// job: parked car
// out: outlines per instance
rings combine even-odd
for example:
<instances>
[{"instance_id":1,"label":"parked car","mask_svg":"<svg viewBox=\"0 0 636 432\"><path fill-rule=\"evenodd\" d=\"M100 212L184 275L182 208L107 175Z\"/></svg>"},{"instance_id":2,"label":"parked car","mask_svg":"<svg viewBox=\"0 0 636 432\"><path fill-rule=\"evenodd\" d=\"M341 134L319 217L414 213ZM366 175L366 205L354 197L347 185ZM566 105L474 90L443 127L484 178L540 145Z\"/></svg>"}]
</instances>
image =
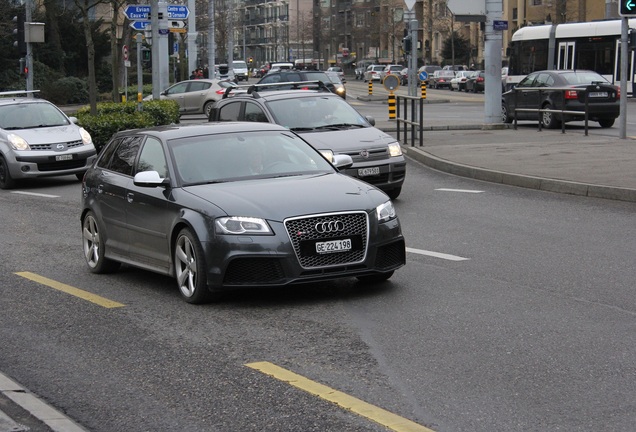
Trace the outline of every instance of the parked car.
<instances>
[{"instance_id":1,"label":"parked car","mask_svg":"<svg viewBox=\"0 0 636 432\"><path fill-rule=\"evenodd\" d=\"M407 85L408 83L408 68L404 68L396 75L399 77L401 86L402 85Z\"/></svg>"},{"instance_id":2,"label":"parked car","mask_svg":"<svg viewBox=\"0 0 636 432\"><path fill-rule=\"evenodd\" d=\"M454 78L451 79L450 86L450 91L456 90L461 91L465 89L465 83L469 75L471 75L473 71L457 71Z\"/></svg>"},{"instance_id":3,"label":"parked car","mask_svg":"<svg viewBox=\"0 0 636 432\"><path fill-rule=\"evenodd\" d=\"M220 80L227 80L232 81L236 83L238 80L235 74L235 71L231 68L230 68L228 64L219 64L214 66L215 73L213 78Z\"/></svg>"},{"instance_id":4,"label":"parked car","mask_svg":"<svg viewBox=\"0 0 636 432\"><path fill-rule=\"evenodd\" d=\"M268 84L267 89L272 90L276 89L283 90L292 88L292 86L286 83L294 82L317 81L322 81L332 93L336 93L336 87L328 76L326 72L315 70L279 70L277 71L272 71L259 80L257 84ZM273 85L273 84L281 83L278 85Z\"/></svg>"},{"instance_id":5,"label":"parked car","mask_svg":"<svg viewBox=\"0 0 636 432\"><path fill-rule=\"evenodd\" d=\"M512 81L509 77L509 67L502 67L502 72L501 70L502 79L501 77L502 83L502 93L507 91L511 89L513 85Z\"/></svg>"},{"instance_id":6,"label":"parked car","mask_svg":"<svg viewBox=\"0 0 636 432\"><path fill-rule=\"evenodd\" d=\"M355 71L356 80L364 80L364 73L369 65L373 64L373 60L368 60L364 59L356 62L356 66Z\"/></svg>"},{"instance_id":7,"label":"parked car","mask_svg":"<svg viewBox=\"0 0 636 432\"><path fill-rule=\"evenodd\" d=\"M466 92L475 92L473 93L482 92L485 90L485 71L473 71L466 80L465 84L465 88Z\"/></svg>"},{"instance_id":8,"label":"parked car","mask_svg":"<svg viewBox=\"0 0 636 432\"><path fill-rule=\"evenodd\" d=\"M469 67L466 65L447 65L442 68L445 70L450 70L455 72L460 71L469 70Z\"/></svg>"},{"instance_id":9,"label":"parked car","mask_svg":"<svg viewBox=\"0 0 636 432\"><path fill-rule=\"evenodd\" d=\"M338 74L338 76L343 83L347 81L346 80L344 72L342 68L338 66L332 66L334 67L329 67L327 70L327 72L332 72Z\"/></svg>"},{"instance_id":10,"label":"parked car","mask_svg":"<svg viewBox=\"0 0 636 432\"><path fill-rule=\"evenodd\" d=\"M346 99L346 89L344 84L341 80L339 75L337 72L333 72L327 71L326 74L329 78L334 86L334 89L335 93L342 97L344 99Z\"/></svg>"},{"instance_id":11,"label":"parked car","mask_svg":"<svg viewBox=\"0 0 636 432\"><path fill-rule=\"evenodd\" d=\"M181 115L188 114L204 114L208 116L213 102L220 100L228 87L237 87L233 81L226 79L196 79L192 80L182 81L171 86L159 94L162 100L166 99L176 101L179 105L179 111ZM143 100L152 100L152 96L147 96Z\"/></svg>"},{"instance_id":12,"label":"parked car","mask_svg":"<svg viewBox=\"0 0 636 432\"><path fill-rule=\"evenodd\" d=\"M390 74L391 74L395 75L399 77L400 73L404 67L404 66L396 64L392 64L390 65L386 65L382 71L380 73L380 80L383 81L386 76Z\"/></svg>"},{"instance_id":13,"label":"parked car","mask_svg":"<svg viewBox=\"0 0 636 432\"><path fill-rule=\"evenodd\" d=\"M249 79L248 67L245 61L236 60L232 62L232 66L235 76L238 81L248 81Z\"/></svg>"},{"instance_id":14,"label":"parked car","mask_svg":"<svg viewBox=\"0 0 636 432\"><path fill-rule=\"evenodd\" d=\"M431 87L435 89L450 88L450 81L454 78L455 74L452 70L438 70L434 72L432 79L430 77L429 79L431 82Z\"/></svg>"},{"instance_id":15,"label":"parked car","mask_svg":"<svg viewBox=\"0 0 636 432\"><path fill-rule=\"evenodd\" d=\"M96 158L96 149L88 132L77 124L77 119L66 115L56 106L47 100L15 96L26 95L26 92L2 92L0 100L0 189L11 189L22 179L70 175L75 175L80 181L85 172Z\"/></svg>"},{"instance_id":16,"label":"parked car","mask_svg":"<svg viewBox=\"0 0 636 432\"><path fill-rule=\"evenodd\" d=\"M114 272L122 263L174 277L183 300L190 303L204 303L223 289L277 286L355 277L363 283L376 283L389 279L395 270L405 265L405 243L393 205L386 195L372 185L337 172L352 163L351 156L337 155L331 164L308 143L284 127L263 123L209 123L185 126L173 125L151 129L124 131L115 135L86 174L82 188L81 219L83 254L89 270L94 273Z\"/></svg>"},{"instance_id":17,"label":"parked car","mask_svg":"<svg viewBox=\"0 0 636 432\"><path fill-rule=\"evenodd\" d=\"M364 74L364 82L375 81L380 81L381 79L381 73L385 66L381 65L371 65L367 67L367 69Z\"/></svg>"},{"instance_id":18,"label":"parked car","mask_svg":"<svg viewBox=\"0 0 636 432\"><path fill-rule=\"evenodd\" d=\"M589 94L588 110L589 120L598 122L602 128L608 128L613 125L620 112L620 89L595 72L586 70L545 70L531 73L521 80L515 88L502 94L502 118L505 123L512 122L516 108L533 109L560 110L585 112L585 89L589 86L594 87ZM583 116L546 112L541 113L541 121L546 128L560 128L561 122L578 121L583 120ZM519 111L515 113L518 120L535 120L539 117L537 112L529 112ZM541 92L528 89L540 88ZM572 88L563 92L562 88Z\"/></svg>"},{"instance_id":19,"label":"parked car","mask_svg":"<svg viewBox=\"0 0 636 432\"><path fill-rule=\"evenodd\" d=\"M393 200L400 195L406 174L406 162L399 143L391 136L372 126L376 123L373 118L363 116L342 98L329 92L312 90L263 91L258 87L250 92L223 99L216 103L210 115L210 121L260 121L280 124L299 134L306 140L329 158L339 154L350 155L353 159L353 165L341 171L370 183L385 191Z\"/></svg>"}]
</instances>

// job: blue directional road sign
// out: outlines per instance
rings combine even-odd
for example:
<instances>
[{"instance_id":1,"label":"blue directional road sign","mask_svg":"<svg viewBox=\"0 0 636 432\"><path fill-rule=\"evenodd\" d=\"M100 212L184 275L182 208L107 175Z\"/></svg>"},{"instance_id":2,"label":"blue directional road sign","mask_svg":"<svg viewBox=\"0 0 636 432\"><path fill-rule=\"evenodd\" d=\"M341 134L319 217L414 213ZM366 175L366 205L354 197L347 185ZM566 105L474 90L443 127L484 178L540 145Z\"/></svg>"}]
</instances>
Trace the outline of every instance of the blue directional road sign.
<instances>
[{"instance_id":1,"label":"blue directional road sign","mask_svg":"<svg viewBox=\"0 0 636 432\"><path fill-rule=\"evenodd\" d=\"M131 27L136 30L145 30L149 28L150 26L150 21L135 21L131 23L130 26Z\"/></svg>"},{"instance_id":2,"label":"blue directional road sign","mask_svg":"<svg viewBox=\"0 0 636 432\"><path fill-rule=\"evenodd\" d=\"M129 20L150 20L151 7L148 5L127 5L123 12ZM189 9L183 5L167 5L167 19L183 20L187 19L189 15Z\"/></svg>"},{"instance_id":3,"label":"blue directional road sign","mask_svg":"<svg viewBox=\"0 0 636 432\"><path fill-rule=\"evenodd\" d=\"M636 16L636 1L634 0L620 0L619 15L622 16Z\"/></svg>"},{"instance_id":4,"label":"blue directional road sign","mask_svg":"<svg viewBox=\"0 0 636 432\"><path fill-rule=\"evenodd\" d=\"M182 5L169 5L167 6L168 18L171 19L182 19L184 20L188 18L189 14L189 10L186 6Z\"/></svg>"},{"instance_id":5,"label":"blue directional road sign","mask_svg":"<svg viewBox=\"0 0 636 432\"><path fill-rule=\"evenodd\" d=\"M151 9L149 5L127 5L125 9L124 8L124 13L129 20L149 20Z\"/></svg>"},{"instance_id":6,"label":"blue directional road sign","mask_svg":"<svg viewBox=\"0 0 636 432\"><path fill-rule=\"evenodd\" d=\"M418 76L420 81L426 81L428 78L428 73L425 71L421 71Z\"/></svg>"}]
</instances>

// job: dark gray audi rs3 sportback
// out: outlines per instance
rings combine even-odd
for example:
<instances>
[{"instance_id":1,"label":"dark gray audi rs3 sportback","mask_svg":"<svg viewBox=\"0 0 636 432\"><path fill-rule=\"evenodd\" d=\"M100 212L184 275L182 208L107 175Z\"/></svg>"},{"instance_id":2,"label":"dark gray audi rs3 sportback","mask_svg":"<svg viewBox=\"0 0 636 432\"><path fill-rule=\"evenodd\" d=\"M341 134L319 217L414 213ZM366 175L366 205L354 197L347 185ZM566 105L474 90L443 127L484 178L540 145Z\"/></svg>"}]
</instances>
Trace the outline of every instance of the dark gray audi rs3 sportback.
<instances>
[{"instance_id":1,"label":"dark gray audi rs3 sportback","mask_svg":"<svg viewBox=\"0 0 636 432\"><path fill-rule=\"evenodd\" d=\"M381 282L391 277L394 271L405 264L405 243L392 202L384 192L369 184L338 172L353 164L350 155L335 155L332 163L299 136L279 125L251 122L224 122L126 131L115 134L87 173L83 184L81 221L83 252L90 271L100 273L114 271L123 263L175 277L181 294L188 303L201 303L210 300L216 292L230 288L276 286L353 277L364 283Z\"/></svg>"}]
</instances>

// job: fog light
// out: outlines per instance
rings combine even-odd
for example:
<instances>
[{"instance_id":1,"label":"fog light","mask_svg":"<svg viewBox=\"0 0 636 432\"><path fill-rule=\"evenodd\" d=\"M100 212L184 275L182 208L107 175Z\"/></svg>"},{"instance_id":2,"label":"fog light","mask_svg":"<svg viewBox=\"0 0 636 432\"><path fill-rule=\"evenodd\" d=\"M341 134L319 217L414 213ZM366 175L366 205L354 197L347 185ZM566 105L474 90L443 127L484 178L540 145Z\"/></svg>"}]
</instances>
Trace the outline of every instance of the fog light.
<instances>
[{"instance_id":1,"label":"fog light","mask_svg":"<svg viewBox=\"0 0 636 432\"><path fill-rule=\"evenodd\" d=\"M30 166L22 166L21 169L22 172L26 172L30 171Z\"/></svg>"}]
</instances>

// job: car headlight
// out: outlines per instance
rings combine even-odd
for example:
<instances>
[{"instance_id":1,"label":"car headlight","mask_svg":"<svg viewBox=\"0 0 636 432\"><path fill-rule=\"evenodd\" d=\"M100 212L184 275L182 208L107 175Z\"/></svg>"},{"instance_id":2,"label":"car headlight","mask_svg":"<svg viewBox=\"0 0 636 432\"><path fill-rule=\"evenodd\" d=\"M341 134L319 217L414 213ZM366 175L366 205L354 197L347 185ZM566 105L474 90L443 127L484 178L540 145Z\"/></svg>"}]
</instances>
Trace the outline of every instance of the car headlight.
<instances>
[{"instance_id":1,"label":"car headlight","mask_svg":"<svg viewBox=\"0 0 636 432\"><path fill-rule=\"evenodd\" d=\"M27 150L31 150L26 140L24 140L21 136L14 134L9 134L7 138L11 146L16 150L22 151Z\"/></svg>"},{"instance_id":2,"label":"car headlight","mask_svg":"<svg viewBox=\"0 0 636 432\"><path fill-rule=\"evenodd\" d=\"M87 145L92 144L92 138L89 132L84 129L85 128L80 127L79 131L84 145Z\"/></svg>"},{"instance_id":3,"label":"car headlight","mask_svg":"<svg viewBox=\"0 0 636 432\"><path fill-rule=\"evenodd\" d=\"M386 222L396 217L395 208L390 200L376 207L376 213L379 223Z\"/></svg>"},{"instance_id":4,"label":"car headlight","mask_svg":"<svg viewBox=\"0 0 636 432\"><path fill-rule=\"evenodd\" d=\"M333 163L333 152L332 150L324 149L318 151L331 163Z\"/></svg>"},{"instance_id":5,"label":"car headlight","mask_svg":"<svg viewBox=\"0 0 636 432\"><path fill-rule=\"evenodd\" d=\"M393 142L395 143L390 143L388 146L389 154L391 157L395 157L403 155L402 154L401 147L399 143L397 142Z\"/></svg>"},{"instance_id":6,"label":"car headlight","mask_svg":"<svg viewBox=\"0 0 636 432\"><path fill-rule=\"evenodd\" d=\"M239 234L256 235L270 235L273 233L265 220L260 218L246 217L233 216L231 217L223 217L216 219L215 224L217 234L228 234L235 235Z\"/></svg>"}]
</instances>

